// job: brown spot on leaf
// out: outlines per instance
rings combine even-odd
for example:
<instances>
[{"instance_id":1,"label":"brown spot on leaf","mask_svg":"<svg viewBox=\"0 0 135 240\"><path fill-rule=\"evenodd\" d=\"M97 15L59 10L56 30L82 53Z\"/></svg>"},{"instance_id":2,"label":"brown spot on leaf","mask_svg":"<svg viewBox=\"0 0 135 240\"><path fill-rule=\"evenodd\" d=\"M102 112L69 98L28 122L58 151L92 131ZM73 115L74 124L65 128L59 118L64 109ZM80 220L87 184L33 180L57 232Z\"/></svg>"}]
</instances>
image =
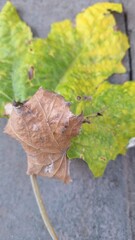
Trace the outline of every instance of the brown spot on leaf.
<instances>
[{"instance_id":1,"label":"brown spot on leaf","mask_svg":"<svg viewBox=\"0 0 135 240\"><path fill-rule=\"evenodd\" d=\"M65 182L70 182L69 167L69 163L66 152L70 146L71 139L77 135L78 135L80 129L83 121L83 115L75 116L70 110L68 105L65 101L63 97L53 92L44 91L41 87L32 98L22 105L21 111L17 111L15 107L13 108L12 112L5 129L5 132L10 135L21 143L27 155L28 165L27 174L33 174L40 175L50 177L50 178L55 177L64 181Z\"/></svg>"},{"instance_id":2,"label":"brown spot on leaf","mask_svg":"<svg viewBox=\"0 0 135 240\"><path fill-rule=\"evenodd\" d=\"M26 44L29 45L32 43L32 39L28 40L27 39Z\"/></svg>"},{"instance_id":3,"label":"brown spot on leaf","mask_svg":"<svg viewBox=\"0 0 135 240\"><path fill-rule=\"evenodd\" d=\"M92 100L92 96L83 96L83 100L87 101L91 101Z\"/></svg>"},{"instance_id":4,"label":"brown spot on leaf","mask_svg":"<svg viewBox=\"0 0 135 240\"><path fill-rule=\"evenodd\" d=\"M83 121L83 123L87 123L90 124L91 123L89 119L87 118L86 117Z\"/></svg>"},{"instance_id":5,"label":"brown spot on leaf","mask_svg":"<svg viewBox=\"0 0 135 240\"><path fill-rule=\"evenodd\" d=\"M79 101L83 98L81 96L77 96L77 100Z\"/></svg>"},{"instance_id":6,"label":"brown spot on leaf","mask_svg":"<svg viewBox=\"0 0 135 240\"><path fill-rule=\"evenodd\" d=\"M92 96L77 96L77 100L79 101L83 100L84 101L91 101L92 100Z\"/></svg>"},{"instance_id":7,"label":"brown spot on leaf","mask_svg":"<svg viewBox=\"0 0 135 240\"><path fill-rule=\"evenodd\" d=\"M103 156L99 158L103 161L106 161L106 157Z\"/></svg>"},{"instance_id":8,"label":"brown spot on leaf","mask_svg":"<svg viewBox=\"0 0 135 240\"><path fill-rule=\"evenodd\" d=\"M31 66L28 71L28 76L29 80L32 80L34 77L34 68L35 67Z\"/></svg>"},{"instance_id":9,"label":"brown spot on leaf","mask_svg":"<svg viewBox=\"0 0 135 240\"><path fill-rule=\"evenodd\" d=\"M97 112L97 116L102 116L104 115L100 112Z\"/></svg>"}]
</instances>

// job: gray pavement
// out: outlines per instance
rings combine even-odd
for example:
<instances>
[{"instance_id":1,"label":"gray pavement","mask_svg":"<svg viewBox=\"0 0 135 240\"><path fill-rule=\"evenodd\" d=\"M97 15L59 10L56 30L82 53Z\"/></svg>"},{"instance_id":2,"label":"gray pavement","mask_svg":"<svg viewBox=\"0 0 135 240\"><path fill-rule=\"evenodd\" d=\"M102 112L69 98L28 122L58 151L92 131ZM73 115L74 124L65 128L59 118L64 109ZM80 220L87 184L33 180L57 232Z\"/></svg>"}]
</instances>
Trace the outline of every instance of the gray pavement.
<instances>
[{"instance_id":1,"label":"gray pavement","mask_svg":"<svg viewBox=\"0 0 135 240\"><path fill-rule=\"evenodd\" d=\"M135 238L135 154L135 149L128 150L127 156L118 156L116 161L111 161L108 166L103 177L99 179L94 179L85 162L78 160L71 161L71 174L73 181L70 185L66 185L56 180L44 179L39 177L39 183L41 191L48 213L60 240L134 240ZM0 240L50 240L50 237L45 229L36 204L32 190L29 178L25 173L27 167L26 156L20 145L15 141L3 133L3 129L7 121L1 118L0 123ZM45 37L49 31L51 23L68 18L73 19L76 14L84 8L97 1L85 0L73 0L69 1L61 0L37 0L22 1L12 0L19 11L22 17L32 28L36 36ZM131 53L133 54L128 53L125 62L129 72L119 80L122 81L132 75L135 79L133 69L135 69L134 45L133 41L135 20L133 8L134 8L134 0L128 4L124 4L128 16L127 31L131 37ZM120 21L121 27L125 28L123 24L125 21L124 15ZM6 1L0 0L0 8L4 5ZM115 81L115 77L111 80Z\"/></svg>"}]
</instances>

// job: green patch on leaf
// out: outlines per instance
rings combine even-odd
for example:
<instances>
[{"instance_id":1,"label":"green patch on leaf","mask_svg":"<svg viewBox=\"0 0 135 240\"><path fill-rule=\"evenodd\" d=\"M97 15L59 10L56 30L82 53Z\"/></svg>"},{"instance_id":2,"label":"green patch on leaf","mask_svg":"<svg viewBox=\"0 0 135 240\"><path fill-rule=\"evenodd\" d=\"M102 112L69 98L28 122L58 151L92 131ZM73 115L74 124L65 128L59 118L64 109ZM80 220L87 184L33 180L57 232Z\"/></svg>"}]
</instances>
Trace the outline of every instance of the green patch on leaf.
<instances>
[{"instance_id":1,"label":"green patch on leaf","mask_svg":"<svg viewBox=\"0 0 135 240\"><path fill-rule=\"evenodd\" d=\"M45 63L44 58L45 60L45 55L43 51L46 45L45 40L37 39L33 39L31 31L27 24L22 21L19 17L14 6L13 6L11 2L7 2L0 14L0 116L2 116L4 112L4 105L8 102L14 101L12 100L23 102L32 95L33 95L40 86L45 85Z\"/></svg>"},{"instance_id":2,"label":"green patch on leaf","mask_svg":"<svg viewBox=\"0 0 135 240\"><path fill-rule=\"evenodd\" d=\"M92 96L92 101L82 99L77 107L84 110L87 116L86 120L91 123L84 124L81 132L78 138L74 139L71 147L69 151L69 157L73 158L77 157L82 158L88 163L89 167L95 176L98 177L102 175L107 165L110 160L114 160L118 154L125 154L127 145L130 138L135 137L135 123L134 125L135 117L135 82L127 82L122 85L112 85L106 81L98 88Z\"/></svg>"}]
</instances>

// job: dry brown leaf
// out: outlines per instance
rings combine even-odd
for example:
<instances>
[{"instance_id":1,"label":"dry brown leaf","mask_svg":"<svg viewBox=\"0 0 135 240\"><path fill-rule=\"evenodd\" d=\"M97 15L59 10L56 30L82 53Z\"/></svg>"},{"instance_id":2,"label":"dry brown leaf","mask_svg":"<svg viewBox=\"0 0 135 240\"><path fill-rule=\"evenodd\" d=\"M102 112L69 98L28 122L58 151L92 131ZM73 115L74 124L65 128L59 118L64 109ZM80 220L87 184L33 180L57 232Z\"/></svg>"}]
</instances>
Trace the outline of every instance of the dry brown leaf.
<instances>
[{"instance_id":1,"label":"dry brown leaf","mask_svg":"<svg viewBox=\"0 0 135 240\"><path fill-rule=\"evenodd\" d=\"M83 119L83 115L76 116L72 114L69 108L70 104L65 101L63 97L55 93L43 90L41 87L32 98L28 101L21 105L17 107L13 107L13 109L4 132L10 135L21 143L23 147L26 152L28 161L28 168L27 172L29 175L33 174L45 176L50 177L56 177L66 182L70 182L69 167L69 162L66 153L70 145L71 139L76 136L79 132Z\"/></svg>"}]
</instances>

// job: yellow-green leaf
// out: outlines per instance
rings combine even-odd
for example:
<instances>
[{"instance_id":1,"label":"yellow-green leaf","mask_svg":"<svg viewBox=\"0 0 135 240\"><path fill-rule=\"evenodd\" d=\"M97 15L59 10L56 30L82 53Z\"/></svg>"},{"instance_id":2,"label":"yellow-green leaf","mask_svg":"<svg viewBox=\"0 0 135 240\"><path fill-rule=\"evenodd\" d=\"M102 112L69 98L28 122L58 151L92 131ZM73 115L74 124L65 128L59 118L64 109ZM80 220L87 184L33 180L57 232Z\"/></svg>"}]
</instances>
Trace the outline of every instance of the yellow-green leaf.
<instances>
[{"instance_id":1,"label":"yellow-green leaf","mask_svg":"<svg viewBox=\"0 0 135 240\"><path fill-rule=\"evenodd\" d=\"M29 27L20 18L15 8L8 0L0 14L0 116L3 116L4 110L4 105L8 102L10 102L14 100L22 102L24 101L36 92L37 89L42 85L44 85L45 75L45 55L43 50L46 44L44 39L35 39L32 37L32 33Z\"/></svg>"},{"instance_id":2,"label":"yellow-green leaf","mask_svg":"<svg viewBox=\"0 0 135 240\"><path fill-rule=\"evenodd\" d=\"M14 77L13 74L14 70L14 66L20 58L22 58L28 47L28 43L31 39L32 38L32 34L29 28L26 24L21 21L15 9L11 3L7 2L2 11L0 14L0 117L3 113L3 108L5 103L8 102L12 101L18 94L23 95L24 89L24 84L22 84L19 78L18 81L14 81Z\"/></svg>"},{"instance_id":3,"label":"yellow-green leaf","mask_svg":"<svg viewBox=\"0 0 135 240\"><path fill-rule=\"evenodd\" d=\"M72 158L79 157L77 158L82 158L87 162L89 167L95 176L98 177L102 175L107 165L110 160L114 160L118 154L125 154L127 145L130 138L134 137L135 135L135 82L127 82L122 85L113 85L107 82L103 82L92 95L90 100L82 97L76 104L77 108L83 109L85 111L86 119L89 123L84 124L81 132L78 138L75 139L72 143L72 145L69 151L69 156Z\"/></svg>"},{"instance_id":4,"label":"yellow-green leaf","mask_svg":"<svg viewBox=\"0 0 135 240\"><path fill-rule=\"evenodd\" d=\"M95 91L95 87L115 73L124 73L126 70L121 61L124 57L125 53L129 47L127 36L120 31L116 31L116 22L111 11L122 12L122 4L106 3L97 3L83 12L77 15L76 20L76 24L74 28L73 24L69 21L67 22L57 23L53 25L52 32L49 37L49 39L53 38L60 39L58 46L56 45L57 52L59 52L59 59L62 54L61 60L63 57L63 62L67 62L68 60L63 53L64 44L71 41L72 46L69 51L69 55L74 56L69 59L69 65L64 74L60 77L60 81L56 88L57 91L63 94L72 101L74 101L77 95L87 94L91 94ZM67 29L67 24L69 25L68 30L65 34L65 29ZM77 41L74 36L74 31L77 36ZM53 43L54 46L54 40Z\"/></svg>"},{"instance_id":5,"label":"yellow-green leaf","mask_svg":"<svg viewBox=\"0 0 135 240\"><path fill-rule=\"evenodd\" d=\"M87 9L83 12L77 15L75 26L69 19L58 23L53 24L47 39L34 39L30 29L19 17L14 6L8 1L0 14L0 116L2 116L5 102L6 103L13 100L22 102L34 94L39 87L42 86L50 90L62 92L65 97L73 102L74 100L74 95L84 93L89 87L89 92L93 92L95 86L114 73L121 73L125 72L125 67L120 63L124 55L129 46L127 38L123 33L115 30L116 21L110 11L122 12L122 8L121 4L105 3L99 3ZM78 88L76 91L76 84L78 84Z\"/></svg>"}]
</instances>

